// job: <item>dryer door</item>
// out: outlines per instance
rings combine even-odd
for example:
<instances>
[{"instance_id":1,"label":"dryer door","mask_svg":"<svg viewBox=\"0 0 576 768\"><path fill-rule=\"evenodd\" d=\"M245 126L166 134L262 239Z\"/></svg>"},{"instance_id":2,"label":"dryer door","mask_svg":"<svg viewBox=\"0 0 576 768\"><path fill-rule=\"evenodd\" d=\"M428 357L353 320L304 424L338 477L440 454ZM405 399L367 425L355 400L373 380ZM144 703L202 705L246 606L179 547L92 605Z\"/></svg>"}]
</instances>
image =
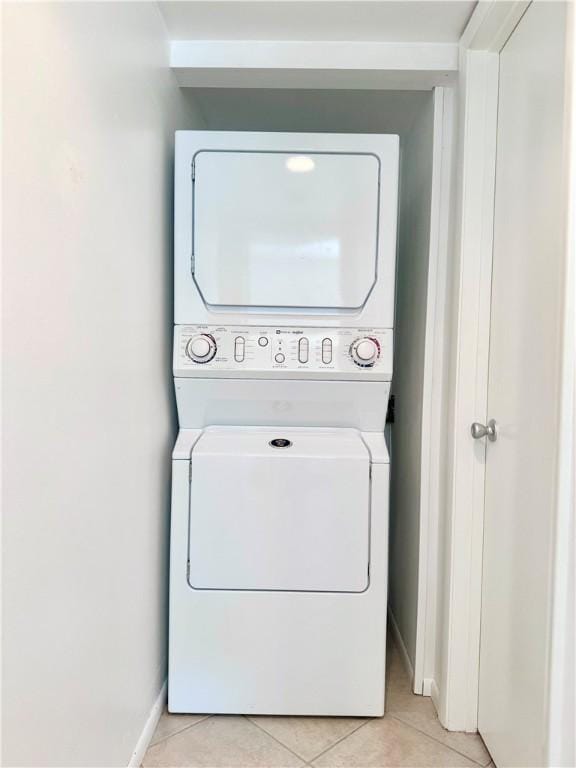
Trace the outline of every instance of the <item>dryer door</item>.
<instances>
[{"instance_id":1,"label":"dryer door","mask_svg":"<svg viewBox=\"0 0 576 768\"><path fill-rule=\"evenodd\" d=\"M213 428L205 431L194 447L192 454L189 541L189 585L196 589L361 592L368 587L370 516L370 457L365 444L354 430L259 429L241 428L237 429ZM277 438L281 441L278 448L274 443Z\"/></svg>"},{"instance_id":2,"label":"dryer door","mask_svg":"<svg viewBox=\"0 0 576 768\"><path fill-rule=\"evenodd\" d=\"M210 307L358 310L366 301L375 283L377 262L380 161L376 155L367 153L310 152L306 153L202 150L193 155L193 277L205 303Z\"/></svg>"}]
</instances>

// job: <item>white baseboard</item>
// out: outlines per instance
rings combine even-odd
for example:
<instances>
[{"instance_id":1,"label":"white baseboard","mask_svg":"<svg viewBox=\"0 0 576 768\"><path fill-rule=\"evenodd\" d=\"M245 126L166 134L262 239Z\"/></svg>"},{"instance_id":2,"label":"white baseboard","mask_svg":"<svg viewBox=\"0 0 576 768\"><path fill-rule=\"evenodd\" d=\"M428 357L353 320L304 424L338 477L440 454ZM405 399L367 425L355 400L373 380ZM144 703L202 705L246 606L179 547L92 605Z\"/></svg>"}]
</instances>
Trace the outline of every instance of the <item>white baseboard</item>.
<instances>
[{"instance_id":1,"label":"white baseboard","mask_svg":"<svg viewBox=\"0 0 576 768\"><path fill-rule=\"evenodd\" d=\"M422 695L430 697L432 693L433 686L436 686L435 682L433 678L424 678L423 680Z\"/></svg>"},{"instance_id":2,"label":"white baseboard","mask_svg":"<svg viewBox=\"0 0 576 768\"><path fill-rule=\"evenodd\" d=\"M139 768L149 745L165 706L167 695L167 681L165 681L156 700L153 705L128 764L128 768Z\"/></svg>"},{"instance_id":3,"label":"white baseboard","mask_svg":"<svg viewBox=\"0 0 576 768\"><path fill-rule=\"evenodd\" d=\"M392 611L388 607L388 615L393 636L400 653L401 658L406 671L409 676L412 686L414 679L414 670L403 639L400 632L399 628ZM421 693L421 691L415 691L415 693Z\"/></svg>"}]
</instances>

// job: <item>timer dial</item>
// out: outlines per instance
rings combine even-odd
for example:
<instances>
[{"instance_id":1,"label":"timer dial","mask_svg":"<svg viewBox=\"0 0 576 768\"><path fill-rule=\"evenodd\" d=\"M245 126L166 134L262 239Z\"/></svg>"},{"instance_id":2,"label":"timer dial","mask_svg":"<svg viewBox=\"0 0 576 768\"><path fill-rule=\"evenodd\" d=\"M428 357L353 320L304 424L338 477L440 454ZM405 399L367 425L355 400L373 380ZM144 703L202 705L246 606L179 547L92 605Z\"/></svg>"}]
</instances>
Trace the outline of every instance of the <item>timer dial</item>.
<instances>
[{"instance_id":1,"label":"timer dial","mask_svg":"<svg viewBox=\"0 0 576 768\"><path fill-rule=\"evenodd\" d=\"M377 339L370 337L362 337L354 341L350 348L350 355L354 363L360 367L372 367L380 355L380 345Z\"/></svg>"},{"instance_id":2,"label":"timer dial","mask_svg":"<svg viewBox=\"0 0 576 768\"><path fill-rule=\"evenodd\" d=\"M191 360L197 363L206 363L213 359L217 350L217 345L213 336L209 334L200 334L190 339L186 346L186 354Z\"/></svg>"}]
</instances>

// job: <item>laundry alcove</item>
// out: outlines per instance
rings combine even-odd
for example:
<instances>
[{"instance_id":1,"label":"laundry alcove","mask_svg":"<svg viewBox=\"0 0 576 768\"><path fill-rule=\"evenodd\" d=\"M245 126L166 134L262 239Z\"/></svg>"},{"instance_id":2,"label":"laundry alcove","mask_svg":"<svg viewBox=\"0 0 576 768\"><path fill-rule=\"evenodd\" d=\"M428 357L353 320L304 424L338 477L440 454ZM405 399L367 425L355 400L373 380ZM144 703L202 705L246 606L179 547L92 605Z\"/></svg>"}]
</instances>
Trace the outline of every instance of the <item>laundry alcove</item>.
<instances>
[{"instance_id":1,"label":"laundry alcove","mask_svg":"<svg viewBox=\"0 0 576 768\"><path fill-rule=\"evenodd\" d=\"M447 255L442 244L442 228L447 226L449 197L440 202L441 186L445 186L450 154L451 99L445 88L400 90L220 87L216 88L183 87L183 95L201 112L207 131L241 131L399 134L401 156L395 320L395 353L392 392L394 399L389 435L393 457L391 472L389 619L417 693L430 695L435 663L435 637L425 644L426 633L434 632L436 568L434 540L437 535L437 510L429 483L437 467L429 465L439 451L430 452L431 441L438 442L441 397L441 350L444 334L443 297Z\"/></svg>"}]
</instances>

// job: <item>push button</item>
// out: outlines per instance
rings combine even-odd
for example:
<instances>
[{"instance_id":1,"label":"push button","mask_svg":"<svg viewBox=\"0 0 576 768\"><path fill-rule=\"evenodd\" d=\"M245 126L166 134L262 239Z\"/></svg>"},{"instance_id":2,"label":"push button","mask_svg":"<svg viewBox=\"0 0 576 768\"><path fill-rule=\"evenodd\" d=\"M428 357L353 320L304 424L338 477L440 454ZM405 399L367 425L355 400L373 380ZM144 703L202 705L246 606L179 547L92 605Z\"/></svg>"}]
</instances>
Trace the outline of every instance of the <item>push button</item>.
<instances>
[{"instance_id":1,"label":"push button","mask_svg":"<svg viewBox=\"0 0 576 768\"><path fill-rule=\"evenodd\" d=\"M237 362L243 362L245 358L245 339L242 337L236 337L234 345L234 357Z\"/></svg>"},{"instance_id":2,"label":"push button","mask_svg":"<svg viewBox=\"0 0 576 768\"><path fill-rule=\"evenodd\" d=\"M298 359L300 363L307 363L309 359L309 343L308 338L304 337L299 340L298 345Z\"/></svg>"},{"instance_id":3,"label":"push button","mask_svg":"<svg viewBox=\"0 0 576 768\"><path fill-rule=\"evenodd\" d=\"M328 364L332 362L332 340L329 338L324 338L322 342L322 361L324 364Z\"/></svg>"},{"instance_id":4,"label":"push button","mask_svg":"<svg viewBox=\"0 0 576 768\"><path fill-rule=\"evenodd\" d=\"M275 361L280 364L285 362L285 355L282 353L280 352L275 355Z\"/></svg>"},{"instance_id":5,"label":"push button","mask_svg":"<svg viewBox=\"0 0 576 768\"><path fill-rule=\"evenodd\" d=\"M264 347L268 345L268 339L266 336L262 336L258 338L258 343L260 347Z\"/></svg>"}]
</instances>

